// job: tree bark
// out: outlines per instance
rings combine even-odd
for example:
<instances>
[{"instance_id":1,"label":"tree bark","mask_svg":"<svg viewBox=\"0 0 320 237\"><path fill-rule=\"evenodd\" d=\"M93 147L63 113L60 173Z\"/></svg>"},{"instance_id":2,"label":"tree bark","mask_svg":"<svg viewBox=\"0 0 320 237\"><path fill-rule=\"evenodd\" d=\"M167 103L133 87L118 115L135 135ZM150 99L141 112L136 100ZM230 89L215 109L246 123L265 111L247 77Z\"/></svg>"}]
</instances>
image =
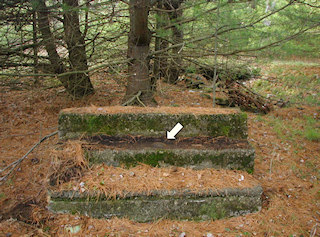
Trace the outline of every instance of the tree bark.
<instances>
[{"instance_id":1,"label":"tree bark","mask_svg":"<svg viewBox=\"0 0 320 237\"><path fill-rule=\"evenodd\" d=\"M154 64L153 73L156 80L160 79L162 77L168 78L168 63L167 57L168 55L166 51L166 53L162 53L155 56L154 60ZM169 18L167 13L159 11L157 14L156 25L156 31L157 35L161 35L161 30L162 32L163 28L169 24ZM155 43L155 51L163 50L169 46L169 42L166 40L160 37L156 36ZM160 0L159 2L158 0L157 8L160 9L165 9L164 5L162 0Z\"/></svg>"},{"instance_id":2,"label":"tree bark","mask_svg":"<svg viewBox=\"0 0 320 237\"><path fill-rule=\"evenodd\" d=\"M151 34L148 28L148 17L150 6L150 0L130 0L130 30L128 40L128 58L132 59L128 66L128 81L126 90L126 94L124 98L124 103L128 106L128 101L135 97L129 104L137 105L152 106L156 104L156 103L153 97L152 85L151 80L149 76L149 68L150 64L149 53L151 37Z\"/></svg>"},{"instance_id":3,"label":"tree bark","mask_svg":"<svg viewBox=\"0 0 320 237\"><path fill-rule=\"evenodd\" d=\"M49 57L49 60L52 66L53 72L57 74L60 74L65 72L65 68L61 59L57 52L55 43L55 40L50 28L49 17L49 11L45 3L45 0L39 0L38 3L39 4L37 9L38 17L38 21L39 31L41 32L43 43L45 47ZM66 77L59 77L60 80L66 89L68 85Z\"/></svg>"},{"instance_id":4,"label":"tree bark","mask_svg":"<svg viewBox=\"0 0 320 237\"><path fill-rule=\"evenodd\" d=\"M64 0L63 2L67 6L67 10L64 13L64 18L63 22L64 28L65 38L68 48L69 55L70 65L72 71L86 71L88 70L86 50L85 49L85 41L83 36L80 30L78 8L78 0ZM90 94L94 93L93 87L89 77L87 73L77 73L69 76L68 85L70 93L75 97L79 98Z\"/></svg>"},{"instance_id":5,"label":"tree bark","mask_svg":"<svg viewBox=\"0 0 320 237\"><path fill-rule=\"evenodd\" d=\"M36 11L33 11L32 18L32 22L33 30L32 28L33 36L33 51L34 61L33 59L34 65L34 70L33 68L34 74L38 74L38 66L39 62L38 57L38 47L37 42L38 44L37 25L37 15ZM35 76L35 78L34 85L38 86L40 82L39 81L39 76Z\"/></svg>"},{"instance_id":6,"label":"tree bark","mask_svg":"<svg viewBox=\"0 0 320 237\"><path fill-rule=\"evenodd\" d=\"M66 73L66 68L57 51L55 40L53 33L51 32L49 20L49 11L45 3L45 0L39 0L37 8L39 30L43 39L43 43L47 51L52 68L53 73L58 74L59 79L64 87L65 87L68 93L76 98L80 98L94 92L93 87L88 76L83 73L74 74L66 76L59 76L59 74ZM65 19L64 23L66 39L68 47L71 70L84 71L88 70L84 44L84 40L79 29L79 21L77 12L72 8L70 8L70 12L65 13ZM78 5L70 5L69 6L75 7Z\"/></svg>"},{"instance_id":7,"label":"tree bark","mask_svg":"<svg viewBox=\"0 0 320 237\"><path fill-rule=\"evenodd\" d=\"M172 40L173 44L178 44L183 43L183 35L182 24L177 23L175 23L181 19L183 12L181 8L181 4L184 0L171 0L167 2L166 7L168 10L172 10L172 12L169 12L169 16L171 24L173 24L172 31ZM170 66L168 69L167 81L172 84L175 84L177 81L181 72L182 62L182 58L181 54L183 45L182 47L176 47L172 49L172 55L175 56L171 58Z\"/></svg>"}]
</instances>

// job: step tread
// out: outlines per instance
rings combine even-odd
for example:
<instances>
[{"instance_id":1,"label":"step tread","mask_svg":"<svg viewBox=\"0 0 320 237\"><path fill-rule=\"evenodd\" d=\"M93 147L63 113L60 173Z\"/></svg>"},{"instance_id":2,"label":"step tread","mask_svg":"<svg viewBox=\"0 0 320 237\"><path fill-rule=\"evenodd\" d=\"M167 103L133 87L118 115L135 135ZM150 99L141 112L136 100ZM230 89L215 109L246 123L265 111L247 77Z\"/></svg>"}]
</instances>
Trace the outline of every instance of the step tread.
<instances>
[{"instance_id":1,"label":"step tread","mask_svg":"<svg viewBox=\"0 0 320 237\"><path fill-rule=\"evenodd\" d=\"M134 135L165 137L167 131L170 131L178 122L183 125L183 129L179 132L178 137L187 137L208 136L215 137L224 136L232 138L243 139L247 139L247 115L236 109L193 108L158 107L154 108L128 107L114 106L116 107L97 107L71 108L62 110L59 115L59 137L64 140L78 138L84 135L92 136L95 135L111 135L115 136Z\"/></svg>"},{"instance_id":2,"label":"step tread","mask_svg":"<svg viewBox=\"0 0 320 237\"><path fill-rule=\"evenodd\" d=\"M159 114L163 113L164 114L190 114L199 115L203 114L207 115L214 114L233 114L240 113L240 110L236 109L215 108L195 107L150 107L120 106L113 106L103 107L89 106L91 107L68 108L61 110L61 113L68 113L85 114L89 113L94 114L131 114L129 113L136 114L150 114L154 113Z\"/></svg>"},{"instance_id":3,"label":"step tread","mask_svg":"<svg viewBox=\"0 0 320 237\"><path fill-rule=\"evenodd\" d=\"M202 197L210 197L237 196L254 196L261 195L262 191L262 187L259 185L250 187L234 188L227 187L219 189L214 189L199 190L197 191L188 189L172 190L155 190L145 191L127 192L123 192L120 194L114 196L110 196L100 191L92 190L83 191L67 190L61 190L57 191L49 190L51 198L56 199L64 200L68 199L73 200L82 199L87 200L91 198L99 200L107 200L124 199L147 198L152 198L157 196L164 198L170 197L175 198L187 197L191 198Z\"/></svg>"},{"instance_id":4,"label":"step tread","mask_svg":"<svg viewBox=\"0 0 320 237\"><path fill-rule=\"evenodd\" d=\"M152 167L145 165L141 165L128 169L117 167L113 167L102 164L100 165L95 165L82 177L80 179L71 181L57 186L51 187L51 190L59 192L63 190L84 191L99 191L107 196L120 196L129 193L135 193L139 192L146 193L157 190L188 190L195 193L205 190L220 190L226 188L244 189L260 185L259 182L251 175L243 171L206 169L202 170L196 170L180 167L160 168Z\"/></svg>"},{"instance_id":5,"label":"step tread","mask_svg":"<svg viewBox=\"0 0 320 237\"><path fill-rule=\"evenodd\" d=\"M181 168L173 169L154 168L143 166L134 168L130 170L100 166L96 166L92 171L79 180L60 185L56 188L49 190L49 201L48 210L59 213L75 213L87 215L97 218L129 218L134 221L141 222L148 222L163 219L193 220L197 221L218 219L252 213L261 210L261 202L262 188L254 178L244 172L234 171L203 170L197 171ZM104 167L103 175L97 175L97 171ZM134 172L134 176L130 176L130 172Z\"/></svg>"}]
</instances>

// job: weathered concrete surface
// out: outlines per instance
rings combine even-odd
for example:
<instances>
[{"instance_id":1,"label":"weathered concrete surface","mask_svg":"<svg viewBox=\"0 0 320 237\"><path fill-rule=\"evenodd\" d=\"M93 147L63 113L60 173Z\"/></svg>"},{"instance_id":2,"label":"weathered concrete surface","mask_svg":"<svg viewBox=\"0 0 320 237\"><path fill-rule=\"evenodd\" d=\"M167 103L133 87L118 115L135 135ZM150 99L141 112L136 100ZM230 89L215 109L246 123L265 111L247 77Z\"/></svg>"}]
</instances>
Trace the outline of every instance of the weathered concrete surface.
<instances>
[{"instance_id":1,"label":"weathered concrete surface","mask_svg":"<svg viewBox=\"0 0 320 237\"><path fill-rule=\"evenodd\" d=\"M211 190L193 193L188 190L180 191L155 191L147 193L127 193L124 198L120 197L114 199L106 198L102 193L98 199L96 192L86 192L82 193L71 191L49 192L50 197L48 209L57 213L63 213L82 214L97 218L126 217L138 222L149 222L164 218L170 219L187 220L196 220L196 221L226 218L256 212L261 209L261 201L262 189L260 185L255 187L242 189L234 188L227 188L220 190Z\"/></svg>"},{"instance_id":2,"label":"weathered concrete surface","mask_svg":"<svg viewBox=\"0 0 320 237\"><path fill-rule=\"evenodd\" d=\"M222 169L231 169L244 170L249 173L253 172L255 152L253 148L250 146L246 149L225 149L221 150L205 149L151 149L153 148L138 150L128 149L124 150L120 149L86 150L86 155L90 163L104 163L110 166L122 166L129 167L134 166L140 163L144 163L153 166L165 167L172 165L172 166L187 167L197 169L211 168Z\"/></svg>"},{"instance_id":3,"label":"weathered concrete surface","mask_svg":"<svg viewBox=\"0 0 320 237\"><path fill-rule=\"evenodd\" d=\"M240 139L247 139L247 118L246 114L235 110L231 113L211 114L176 114L154 113L114 113L110 114L106 113L77 113L72 110L62 110L59 116L59 135L60 139L72 139L81 137L83 135L97 135L101 134L118 136L125 135L160 136L166 136L166 131L170 131L179 121L184 127L178 136L190 137L201 136L210 136L214 137L223 136Z\"/></svg>"}]
</instances>

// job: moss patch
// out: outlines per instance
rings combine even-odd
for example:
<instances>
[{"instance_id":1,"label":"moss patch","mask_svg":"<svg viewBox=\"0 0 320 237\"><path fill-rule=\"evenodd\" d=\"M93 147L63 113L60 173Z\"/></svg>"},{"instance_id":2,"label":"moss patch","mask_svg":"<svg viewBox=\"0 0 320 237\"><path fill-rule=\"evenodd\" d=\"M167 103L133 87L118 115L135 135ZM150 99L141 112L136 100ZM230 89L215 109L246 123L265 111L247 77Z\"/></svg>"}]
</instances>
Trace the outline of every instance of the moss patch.
<instances>
[{"instance_id":1,"label":"moss patch","mask_svg":"<svg viewBox=\"0 0 320 237\"><path fill-rule=\"evenodd\" d=\"M128 168L136 165L142 163L152 166L158 166L163 167L173 165L171 166L189 167L197 169L211 168L222 169L231 169L244 170L252 173L254 164L254 151L251 147L247 149L228 149L220 150L200 149L202 150L194 149L154 149L132 150L126 150L106 149L101 151L97 150L87 150L86 153L87 157L92 164L97 163L104 163L113 166L123 166Z\"/></svg>"},{"instance_id":2,"label":"moss patch","mask_svg":"<svg viewBox=\"0 0 320 237\"><path fill-rule=\"evenodd\" d=\"M240 139L247 139L247 117L245 113L225 114L206 114L202 115L182 114L159 114L155 113L147 114L128 114L81 114L61 112L59 116L59 135L61 139L77 138L83 135L97 135L101 134L110 135L133 135L156 136L166 136L166 131L170 131L179 121L184 127L178 136L189 136L193 137L198 136L210 136L214 137L223 136Z\"/></svg>"},{"instance_id":3,"label":"moss patch","mask_svg":"<svg viewBox=\"0 0 320 237\"><path fill-rule=\"evenodd\" d=\"M184 220L193 220L197 221L208 220L212 220L241 215L257 211L261 209L261 198L262 190L260 186L256 186L245 190L236 189L230 190L220 190L215 192L199 193L192 194L188 192L173 192L169 196L167 192L154 194L149 196L136 194L127 198L107 199L100 200L97 198L92 199L84 198L85 195L82 195L81 199L75 197L67 199L59 198L59 195L53 194L49 203L49 209L54 212L63 213L74 213L83 214L98 218L126 217L138 222L145 222L154 221L162 218Z\"/></svg>"}]
</instances>

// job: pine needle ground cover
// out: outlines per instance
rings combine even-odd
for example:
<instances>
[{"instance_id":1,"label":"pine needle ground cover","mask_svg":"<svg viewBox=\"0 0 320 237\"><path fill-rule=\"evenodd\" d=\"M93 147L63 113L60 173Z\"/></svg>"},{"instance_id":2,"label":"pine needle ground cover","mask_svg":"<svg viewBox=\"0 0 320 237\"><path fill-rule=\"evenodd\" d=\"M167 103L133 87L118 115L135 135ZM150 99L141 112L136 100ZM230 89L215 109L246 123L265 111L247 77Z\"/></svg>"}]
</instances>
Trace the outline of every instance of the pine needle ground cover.
<instances>
[{"instance_id":1,"label":"pine needle ground cover","mask_svg":"<svg viewBox=\"0 0 320 237\"><path fill-rule=\"evenodd\" d=\"M249 113L248 120L249 140L255 148L256 153L254 177L259 181L264 191L262 210L260 212L228 219L202 222L184 221L160 220L154 223L138 223L125 218L99 219L63 214L52 214L46 210L47 200L46 186L50 168L54 159L52 151L56 149L57 138L45 142L32 153L17 172L0 188L0 205L1 215L0 232L2 236L10 233L14 236L28 235L47 236L54 235L65 236L76 231L76 235L143 236L178 236L183 233L189 236L205 236L209 234L216 236L309 236L313 233L318 233L320 191L319 182L319 142L300 135L293 130L303 129L302 125L309 122L298 122L293 119L305 120L304 115L318 121L319 107L307 103L302 105L291 104L289 108L279 109L266 116L260 116ZM57 115L62 108L96 105L96 107L119 104L124 92L124 88L115 84L112 79L106 82L103 73L94 77L94 83L98 86L97 93L84 101L75 101L61 97L60 88L54 88L43 91L36 90L32 93L24 88L16 91L8 86L2 86L0 96L1 105L0 144L1 163L3 167L20 157L45 134L49 134L57 129ZM201 96L201 92L188 92L189 90L170 85L162 82L157 97L160 105L175 106L194 106L211 107L211 100ZM279 133L269 124L274 122L272 117L280 118L285 127L289 123L295 129L285 129ZM305 73L320 74L319 68L306 66L302 69ZM79 183L74 182L75 187L80 187ZM123 168L116 168L121 174ZM294 141L285 137L295 137ZM309 126L318 126L311 122ZM269 69L265 68L263 73Z\"/></svg>"}]
</instances>

